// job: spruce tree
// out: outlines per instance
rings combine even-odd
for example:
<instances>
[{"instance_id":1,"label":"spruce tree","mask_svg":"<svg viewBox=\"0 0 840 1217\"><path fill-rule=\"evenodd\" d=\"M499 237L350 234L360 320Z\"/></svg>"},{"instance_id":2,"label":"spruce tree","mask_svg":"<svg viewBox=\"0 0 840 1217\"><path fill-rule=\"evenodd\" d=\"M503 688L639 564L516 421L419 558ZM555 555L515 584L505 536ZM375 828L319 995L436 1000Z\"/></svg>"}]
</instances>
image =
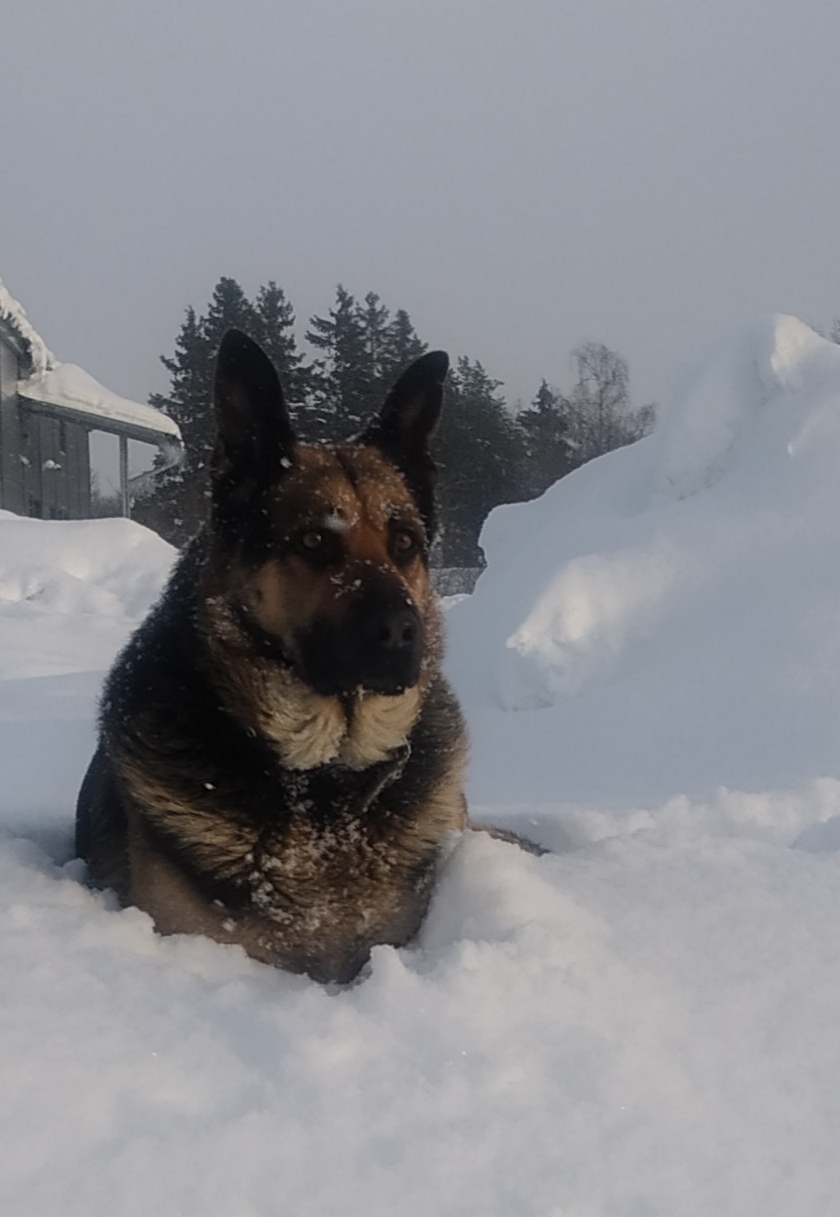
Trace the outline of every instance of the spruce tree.
<instances>
[{"instance_id":1,"label":"spruce tree","mask_svg":"<svg viewBox=\"0 0 840 1217\"><path fill-rule=\"evenodd\" d=\"M259 289L254 308L256 325L252 335L270 357L279 374L286 399L293 414L298 413L306 400L309 388L309 372L304 362L304 357L298 350L294 331L295 317L293 305L288 301L284 291L271 279L267 284Z\"/></svg>"},{"instance_id":2,"label":"spruce tree","mask_svg":"<svg viewBox=\"0 0 840 1217\"><path fill-rule=\"evenodd\" d=\"M357 307L358 320L361 327L365 359L364 375L367 382L366 389L365 413L369 416L380 405L391 385L386 383L390 326L390 315L388 309L381 304L379 296L373 292L368 292L364 299L364 304Z\"/></svg>"},{"instance_id":3,"label":"spruce tree","mask_svg":"<svg viewBox=\"0 0 840 1217\"><path fill-rule=\"evenodd\" d=\"M232 278L222 277L216 285L206 314L202 319L203 333L215 353L223 336L231 328L237 328L252 336L260 327L253 304L248 300L239 284Z\"/></svg>"},{"instance_id":4,"label":"spruce tree","mask_svg":"<svg viewBox=\"0 0 840 1217\"><path fill-rule=\"evenodd\" d=\"M174 357L160 356L171 378L169 393L150 395L150 404L172 418L180 427L183 443L183 460L180 466L163 470L158 474L154 493L136 503L133 514L141 522L153 528L173 544L182 545L195 530L206 509L205 491L207 466L214 441L215 428L212 412L210 377L213 353L205 336L203 319L197 318L193 308L189 306L181 330L176 339ZM155 466L161 466L162 457L156 457Z\"/></svg>"},{"instance_id":5,"label":"spruce tree","mask_svg":"<svg viewBox=\"0 0 840 1217\"><path fill-rule=\"evenodd\" d=\"M441 424L433 445L433 453L439 469L439 492L443 530L439 548L441 564L448 566L474 566L483 564L483 555L478 542L481 527L489 511L497 504L520 500L520 443L515 425L498 390L502 383L491 378L480 363L461 357L448 378Z\"/></svg>"},{"instance_id":6,"label":"spruce tree","mask_svg":"<svg viewBox=\"0 0 840 1217\"><path fill-rule=\"evenodd\" d=\"M382 377L387 387L394 383L401 373L427 350L427 345L420 340L406 310L398 309L393 320L388 326L382 359Z\"/></svg>"},{"instance_id":7,"label":"spruce tree","mask_svg":"<svg viewBox=\"0 0 840 1217\"><path fill-rule=\"evenodd\" d=\"M571 403L543 379L536 395L529 408L520 412L515 421L522 435L523 489L527 497L536 497L575 466L574 449L569 440Z\"/></svg>"},{"instance_id":8,"label":"spruce tree","mask_svg":"<svg viewBox=\"0 0 840 1217\"><path fill-rule=\"evenodd\" d=\"M337 288L335 305L326 318L313 316L305 338L322 354L315 359L312 374L312 393L314 422L318 433L312 438L346 439L360 431L369 414L370 396L369 360L365 344L364 327L355 298L339 284Z\"/></svg>"}]
</instances>

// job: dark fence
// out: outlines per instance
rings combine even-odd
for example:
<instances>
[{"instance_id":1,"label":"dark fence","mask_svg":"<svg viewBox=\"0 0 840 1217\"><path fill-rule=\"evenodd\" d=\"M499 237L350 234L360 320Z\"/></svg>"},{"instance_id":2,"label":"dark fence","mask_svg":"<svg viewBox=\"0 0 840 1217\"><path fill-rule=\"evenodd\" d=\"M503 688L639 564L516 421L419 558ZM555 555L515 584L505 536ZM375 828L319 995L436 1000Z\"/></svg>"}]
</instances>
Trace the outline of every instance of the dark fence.
<instances>
[{"instance_id":1,"label":"dark fence","mask_svg":"<svg viewBox=\"0 0 840 1217\"><path fill-rule=\"evenodd\" d=\"M432 568L430 572L432 583L439 595L446 596L461 594L471 594L483 568L477 567L473 568L439 567Z\"/></svg>"}]
</instances>

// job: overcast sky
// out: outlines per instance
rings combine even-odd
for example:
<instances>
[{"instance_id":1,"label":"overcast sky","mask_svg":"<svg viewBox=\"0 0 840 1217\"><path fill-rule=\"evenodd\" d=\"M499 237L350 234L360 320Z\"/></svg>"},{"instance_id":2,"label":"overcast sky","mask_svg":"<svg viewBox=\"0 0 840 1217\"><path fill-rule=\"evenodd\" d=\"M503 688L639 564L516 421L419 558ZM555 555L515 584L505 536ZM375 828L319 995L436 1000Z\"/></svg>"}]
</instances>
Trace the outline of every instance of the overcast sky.
<instances>
[{"instance_id":1,"label":"overcast sky","mask_svg":"<svg viewBox=\"0 0 840 1217\"><path fill-rule=\"evenodd\" d=\"M832 0L308 0L26 0L4 6L0 29L0 275L59 358L80 364L114 391L139 400L167 384L157 356L171 352L187 304L203 309L220 275L234 276L249 294L273 277L297 307L300 334L309 315L329 309L337 282L359 296L374 289L392 309L406 307L425 341L481 360L512 399L532 397L542 376L563 388L570 383L569 350L582 339L601 339L627 356L637 403L661 397L676 361L727 323L757 312L785 311L826 326L840 311L837 237L840 195L840 4Z\"/></svg>"}]
</instances>

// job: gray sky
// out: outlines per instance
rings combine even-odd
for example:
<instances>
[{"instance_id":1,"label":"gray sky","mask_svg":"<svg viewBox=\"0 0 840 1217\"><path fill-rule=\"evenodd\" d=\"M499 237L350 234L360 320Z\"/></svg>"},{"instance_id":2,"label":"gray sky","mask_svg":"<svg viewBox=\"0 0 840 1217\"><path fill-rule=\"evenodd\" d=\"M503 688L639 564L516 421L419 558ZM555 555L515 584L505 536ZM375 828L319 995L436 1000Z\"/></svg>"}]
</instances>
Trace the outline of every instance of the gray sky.
<instances>
[{"instance_id":1,"label":"gray sky","mask_svg":"<svg viewBox=\"0 0 840 1217\"><path fill-rule=\"evenodd\" d=\"M570 381L569 350L583 338L602 340L627 355L636 402L660 397L676 361L727 323L755 312L784 311L823 325L840 313L840 280L833 250L840 202L840 4L832 0L446 0L27 0L4 6L0 47L0 275L59 358L80 364L116 392L141 400L167 383L157 356L170 353L187 304L203 309L220 275L236 277L249 294L272 277L286 289L302 322L331 306L337 281L359 296L374 289L392 309L406 307L425 341L481 360L512 399L532 397L542 376L564 388Z\"/></svg>"}]
</instances>

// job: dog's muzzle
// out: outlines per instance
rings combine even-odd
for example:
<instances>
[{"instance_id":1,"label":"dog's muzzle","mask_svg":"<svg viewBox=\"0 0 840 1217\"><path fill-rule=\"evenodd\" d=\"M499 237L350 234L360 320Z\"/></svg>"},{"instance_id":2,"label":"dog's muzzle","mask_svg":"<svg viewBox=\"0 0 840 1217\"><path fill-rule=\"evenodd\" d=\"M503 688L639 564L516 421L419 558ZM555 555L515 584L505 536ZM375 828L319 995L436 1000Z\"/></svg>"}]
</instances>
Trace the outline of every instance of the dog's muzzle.
<instances>
[{"instance_id":1,"label":"dog's muzzle","mask_svg":"<svg viewBox=\"0 0 840 1217\"><path fill-rule=\"evenodd\" d=\"M419 678L424 645L423 624L415 607L400 590L383 596L381 592L361 596L349 607L342 621L323 621L314 624L301 646L305 675L317 692L328 695L347 693L360 689L395 695L415 685Z\"/></svg>"}]
</instances>

